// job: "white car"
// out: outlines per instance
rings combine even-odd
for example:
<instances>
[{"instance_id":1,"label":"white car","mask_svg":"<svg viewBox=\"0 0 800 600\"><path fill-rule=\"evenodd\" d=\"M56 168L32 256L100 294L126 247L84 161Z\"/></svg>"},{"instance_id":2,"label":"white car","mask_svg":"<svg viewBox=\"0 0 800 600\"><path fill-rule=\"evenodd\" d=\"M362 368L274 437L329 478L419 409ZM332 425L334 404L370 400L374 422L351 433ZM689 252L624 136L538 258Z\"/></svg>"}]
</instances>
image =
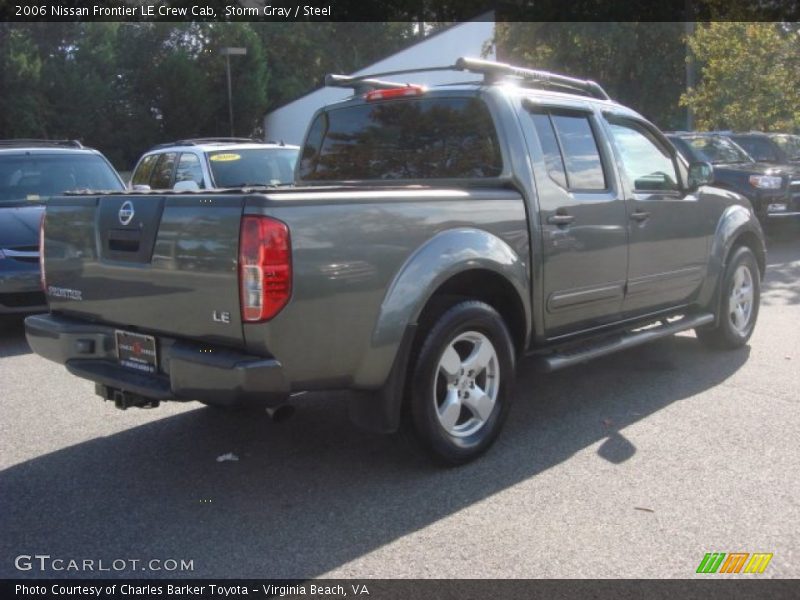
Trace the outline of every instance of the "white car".
<instances>
[{"instance_id":1,"label":"white car","mask_svg":"<svg viewBox=\"0 0 800 600\"><path fill-rule=\"evenodd\" d=\"M263 185L291 184L294 179L294 170L300 147L281 143L263 142L242 138L197 138L159 145L146 152L139 160L132 174L130 185L133 190L168 189L183 191Z\"/></svg>"}]
</instances>

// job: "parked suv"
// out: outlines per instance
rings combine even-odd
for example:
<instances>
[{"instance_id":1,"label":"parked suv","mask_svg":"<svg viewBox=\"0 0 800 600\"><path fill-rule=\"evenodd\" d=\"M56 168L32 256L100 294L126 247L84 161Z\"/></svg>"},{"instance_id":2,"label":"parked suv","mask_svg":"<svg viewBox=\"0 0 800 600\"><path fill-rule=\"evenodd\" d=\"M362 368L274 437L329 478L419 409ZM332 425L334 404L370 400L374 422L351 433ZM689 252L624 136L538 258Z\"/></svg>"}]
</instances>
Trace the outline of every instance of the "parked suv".
<instances>
[{"instance_id":1,"label":"parked suv","mask_svg":"<svg viewBox=\"0 0 800 600\"><path fill-rule=\"evenodd\" d=\"M793 150L784 144L778 143L777 134L769 134L757 132L740 133L734 132L729 135L732 140L743 148L756 162L773 165L780 165L787 169L791 169L791 180L789 184L790 211L800 211L800 159L796 152L796 146Z\"/></svg>"},{"instance_id":2,"label":"parked suv","mask_svg":"<svg viewBox=\"0 0 800 600\"><path fill-rule=\"evenodd\" d=\"M241 138L197 138L156 146L141 157L131 177L131 187L140 191L150 189L173 189L177 191L188 191L205 189L239 187L245 185L281 185L293 182L294 170L300 147Z\"/></svg>"},{"instance_id":3,"label":"parked suv","mask_svg":"<svg viewBox=\"0 0 800 600\"><path fill-rule=\"evenodd\" d=\"M86 148L76 141L20 140L0 140L0 314L46 311L47 305L41 285L39 265L39 228L45 204L50 197L73 189L119 191L124 190L124 183L108 160L97 150Z\"/></svg>"},{"instance_id":4,"label":"parked suv","mask_svg":"<svg viewBox=\"0 0 800 600\"><path fill-rule=\"evenodd\" d=\"M707 161L714 166L714 185L736 191L749 199L757 216L763 223L777 219L789 217L800 217L800 208L792 205L790 190L794 170L790 167L757 162L745 151L728 137L714 133L694 133L667 133L668 138L688 162Z\"/></svg>"}]
</instances>

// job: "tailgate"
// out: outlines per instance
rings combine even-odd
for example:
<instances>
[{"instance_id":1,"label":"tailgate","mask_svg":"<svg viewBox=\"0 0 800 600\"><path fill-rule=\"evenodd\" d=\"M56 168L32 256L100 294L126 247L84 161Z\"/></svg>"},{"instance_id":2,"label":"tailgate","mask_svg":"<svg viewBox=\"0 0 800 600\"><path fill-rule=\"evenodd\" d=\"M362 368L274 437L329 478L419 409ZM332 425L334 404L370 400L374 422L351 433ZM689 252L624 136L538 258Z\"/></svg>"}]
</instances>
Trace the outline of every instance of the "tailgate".
<instances>
[{"instance_id":1,"label":"tailgate","mask_svg":"<svg viewBox=\"0 0 800 600\"><path fill-rule=\"evenodd\" d=\"M243 200L241 196L195 196L128 195L63 197L51 200L47 208L45 244L45 269L51 310L118 325L122 328L168 333L180 332L181 336L238 345L243 343L239 301L238 264L239 231Z\"/></svg>"}]
</instances>

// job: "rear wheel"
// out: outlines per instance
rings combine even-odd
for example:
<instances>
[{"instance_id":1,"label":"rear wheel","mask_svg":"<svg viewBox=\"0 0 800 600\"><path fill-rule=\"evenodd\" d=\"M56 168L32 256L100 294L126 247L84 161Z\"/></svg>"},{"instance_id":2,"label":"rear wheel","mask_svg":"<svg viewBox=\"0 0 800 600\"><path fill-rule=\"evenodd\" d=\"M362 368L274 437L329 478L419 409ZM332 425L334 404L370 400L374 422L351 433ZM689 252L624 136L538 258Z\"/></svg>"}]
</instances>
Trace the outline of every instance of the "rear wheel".
<instances>
[{"instance_id":1,"label":"rear wheel","mask_svg":"<svg viewBox=\"0 0 800 600\"><path fill-rule=\"evenodd\" d=\"M751 336L757 319L760 303L760 273L755 254L747 247L739 247L733 253L726 267L722 283L720 307L716 326L697 328L696 333L701 342L711 347L721 349L734 349L744 346Z\"/></svg>"},{"instance_id":2,"label":"rear wheel","mask_svg":"<svg viewBox=\"0 0 800 600\"><path fill-rule=\"evenodd\" d=\"M463 301L446 310L434 325L421 344L412 368L408 399L415 436L434 458L443 463L451 465L463 464L477 457L488 449L499 433L511 403L511 392L514 375L514 352L510 334L501 316L489 305L476 301Z\"/></svg>"}]
</instances>

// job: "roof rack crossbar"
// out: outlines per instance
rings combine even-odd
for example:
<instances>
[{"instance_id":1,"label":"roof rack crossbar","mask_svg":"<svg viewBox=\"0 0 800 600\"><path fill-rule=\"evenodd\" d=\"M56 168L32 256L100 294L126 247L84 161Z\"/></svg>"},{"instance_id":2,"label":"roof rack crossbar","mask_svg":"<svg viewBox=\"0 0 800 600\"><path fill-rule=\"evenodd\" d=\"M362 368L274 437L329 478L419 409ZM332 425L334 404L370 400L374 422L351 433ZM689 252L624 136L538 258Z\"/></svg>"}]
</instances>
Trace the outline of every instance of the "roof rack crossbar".
<instances>
[{"instance_id":1,"label":"roof rack crossbar","mask_svg":"<svg viewBox=\"0 0 800 600\"><path fill-rule=\"evenodd\" d=\"M214 142L224 143L228 142L233 143L245 143L258 142L262 141L253 138L237 137L201 137L199 138L191 138L179 140L173 143L173 145L189 145L207 143L216 143Z\"/></svg>"},{"instance_id":2,"label":"roof rack crossbar","mask_svg":"<svg viewBox=\"0 0 800 600\"><path fill-rule=\"evenodd\" d=\"M360 77L352 77L343 75L329 74L325 76L325 85L329 87L352 88L355 94L359 94L378 89L395 89L409 86L411 84L387 81L377 79Z\"/></svg>"},{"instance_id":3,"label":"roof rack crossbar","mask_svg":"<svg viewBox=\"0 0 800 600\"><path fill-rule=\"evenodd\" d=\"M325 77L325 86L332 87L352 88L357 95L374 89L389 89L407 86L411 84L386 81L375 78L390 76L437 71L465 71L484 75L484 83L495 83L506 77L515 77L532 84L568 88L602 100L610 100L609 96L603 88L594 81L575 78L546 71L523 68L504 63L473 58L461 57L453 65L408 69L354 76L330 74Z\"/></svg>"},{"instance_id":4,"label":"roof rack crossbar","mask_svg":"<svg viewBox=\"0 0 800 600\"><path fill-rule=\"evenodd\" d=\"M498 62L462 57L455 62L454 69L483 74L487 83L493 83L504 77L517 77L527 82L565 87L579 90L601 100L610 100L609 96L601 86L593 81L574 78L546 71L522 68L507 64Z\"/></svg>"},{"instance_id":5,"label":"roof rack crossbar","mask_svg":"<svg viewBox=\"0 0 800 600\"><path fill-rule=\"evenodd\" d=\"M22 138L18 139L4 139L0 140L0 146L42 146L46 147L57 146L61 146L79 148L84 148L80 141L76 140L57 140L37 139Z\"/></svg>"}]
</instances>

